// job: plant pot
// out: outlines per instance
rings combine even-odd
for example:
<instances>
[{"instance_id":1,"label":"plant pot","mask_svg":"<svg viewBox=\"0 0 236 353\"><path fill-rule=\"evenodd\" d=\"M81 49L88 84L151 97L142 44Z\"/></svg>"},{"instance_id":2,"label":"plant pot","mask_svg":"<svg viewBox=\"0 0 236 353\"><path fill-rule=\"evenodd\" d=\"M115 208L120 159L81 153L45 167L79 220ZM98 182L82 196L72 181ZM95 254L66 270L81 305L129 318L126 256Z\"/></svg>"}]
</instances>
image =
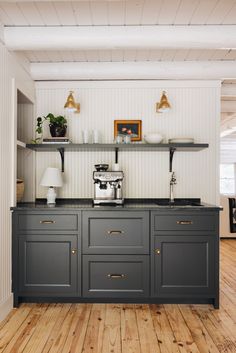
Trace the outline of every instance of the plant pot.
<instances>
[{"instance_id":1,"label":"plant pot","mask_svg":"<svg viewBox=\"0 0 236 353\"><path fill-rule=\"evenodd\" d=\"M54 124L49 124L50 133L52 137L64 137L66 135L67 127L66 125L62 126Z\"/></svg>"}]
</instances>

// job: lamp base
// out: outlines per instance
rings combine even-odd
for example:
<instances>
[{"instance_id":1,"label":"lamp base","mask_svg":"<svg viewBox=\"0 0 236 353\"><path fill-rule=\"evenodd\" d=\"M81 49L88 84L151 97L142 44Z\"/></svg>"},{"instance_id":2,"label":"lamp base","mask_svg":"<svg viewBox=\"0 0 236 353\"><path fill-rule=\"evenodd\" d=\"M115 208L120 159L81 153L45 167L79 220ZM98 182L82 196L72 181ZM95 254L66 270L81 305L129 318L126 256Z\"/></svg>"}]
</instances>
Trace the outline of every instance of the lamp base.
<instances>
[{"instance_id":1,"label":"lamp base","mask_svg":"<svg viewBox=\"0 0 236 353\"><path fill-rule=\"evenodd\" d=\"M47 195L47 204L55 204L56 202L56 196L57 196L54 188L53 187L49 187Z\"/></svg>"}]
</instances>

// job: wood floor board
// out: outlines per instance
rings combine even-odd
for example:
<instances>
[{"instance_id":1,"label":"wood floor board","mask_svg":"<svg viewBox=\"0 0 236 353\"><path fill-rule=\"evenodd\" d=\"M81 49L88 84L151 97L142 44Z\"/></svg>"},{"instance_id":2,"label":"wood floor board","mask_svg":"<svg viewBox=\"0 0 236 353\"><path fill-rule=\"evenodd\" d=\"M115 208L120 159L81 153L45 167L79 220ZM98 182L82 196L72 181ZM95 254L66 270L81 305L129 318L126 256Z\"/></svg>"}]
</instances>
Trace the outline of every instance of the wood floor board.
<instances>
[{"instance_id":1,"label":"wood floor board","mask_svg":"<svg viewBox=\"0 0 236 353\"><path fill-rule=\"evenodd\" d=\"M216 346L214 342L203 324L197 315L192 309L191 306L187 305L179 305L179 308L188 327L192 337L198 348L201 353L219 353L219 351Z\"/></svg>"},{"instance_id":2,"label":"wood floor board","mask_svg":"<svg viewBox=\"0 0 236 353\"><path fill-rule=\"evenodd\" d=\"M125 304L127 305L122 305L121 316L121 336L122 348L122 352L131 353L141 353L141 349L140 344L138 329L136 313L134 309L134 305L130 304Z\"/></svg>"},{"instance_id":3,"label":"wood floor board","mask_svg":"<svg viewBox=\"0 0 236 353\"><path fill-rule=\"evenodd\" d=\"M106 310L105 321L103 337L102 343L103 341L102 349L101 353L111 353L109 352L117 353L121 353L121 306L117 304L113 304L115 305L106 305Z\"/></svg>"},{"instance_id":4,"label":"wood floor board","mask_svg":"<svg viewBox=\"0 0 236 353\"><path fill-rule=\"evenodd\" d=\"M236 353L236 347L231 339L230 334L227 329L224 325L222 326L211 313L211 310L205 310L197 309L197 314L217 347L220 353Z\"/></svg>"},{"instance_id":5,"label":"wood floor board","mask_svg":"<svg viewBox=\"0 0 236 353\"><path fill-rule=\"evenodd\" d=\"M67 338L74 312L74 310L72 310L72 305L70 304L64 304L58 316L57 320L45 345L42 351L42 353L51 353L58 352L62 351L62 349L65 343L66 338Z\"/></svg>"},{"instance_id":6,"label":"wood floor board","mask_svg":"<svg viewBox=\"0 0 236 353\"><path fill-rule=\"evenodd\" d=\"M161 352L157 336L154 327L152 319L150 310L149 305L145 304L141 305L136 305L136 311L137 321L139 336L141 351L143 353L161 353Z\"/></svg>"},{"instance_id":7,"label":"wood floor board","mask_svg":"<svg viewBox=\"0 0 236 353\"><path fill-rule=\"evenodd\" d=\"M36 306L32 304L23 304L20 309L21 310L15 310L15 312L13 316L9 319L6 324L0 331L0 352L3 352L6 347L13 338L15 334L16 334L20 327L24 322L27 318L30 313L30 312L34 310Z\"/></svg>"},{"instance_id":8,"label":"wood floor board","mask_svg":"<svg viewBox=\"0 0 236 353\"><path fill-rule=\"evenodd\" d=\"M61 352L59 353L81 353L83 349L83 347L85 336L87 331L88 323L90 317L92 306L91 304L74 304L72 307L74 311L74 313L69 332L64 346Z\"/></svg>"},{"instance_id":9,"label":"wood floor board","mask_svg":"<svg viewBox=\"0 0 236 353\"><path fill-rule=\"evenodd\" d=\"M152 304L154 305L150 305L151 314L155 331L158 339L158 341L160 348L161 353L179 353L180 351L180 347L177 342L174 335L168 319L163 305L158 305Z\"/></svg>"},{"instance_id":10,"label":"wood floor board","mask_svg":"<svg viewBox=\"0 0 236 353\"><path fill-rule=\"evenodd\" d=\"M28 342L23 352L26 353L42 353L45 345L47 342L50 336L52 330L56 323L60 313L63 307L63 304L53 304L48 306L48 307L44 313L40 318L37 323L36 328L31 338Z\"/></svg>"},{"instance_id":11,"label":"wood floor board","mask_svg":"<svg viewBox=\"0 0 236 353\"><path fill-rule=\"evenodd\" d=\"M27 317L27 318L22 324L10 341L9 343L4 350L3 353L12 353L16 352L19 353L24 351L24 349L34 333L39 320L41 316L43 316L47 308L47 305L39 305L34 307L34 311L33 309Z\"/></svg>"},{"instance_id":12,"label":"wood floor board","mask_svg":"<svg viewBox=\"0 0 236 353\"><path fill-rule=\"evenodd\" d=\"M83 348L83 351L87 353L100 353L102 352L104 328L105 324L105 320L106 304L93 304L88 325Z\"/></svg>"},{"instance_id":13,"label":"wood floor board","mask_svg":"<svg viewBox=\"0 0 236 353\"><path fill-rule=\"evenodd\" d=\"M201 353L198 348L184 319L178 306L179 305L176 305L168 304L164 306L165 310L176 340L179 347L179 350L184 353Z\"/></svg>"},{"instance_id":14,"label":"wood floor board","mask_svg":"<svg viewBox=\"0 0 236 353\"><path fill-rule=\"evenodd\" d=\"M212 305L196 305L120 304L21 304L18 309L14 309L0 325L0 353L236 353L236 239L221 240L221 249L220 266L221 270L220 283L220 310L215 310Z\"/></svg>"}]
</instances>

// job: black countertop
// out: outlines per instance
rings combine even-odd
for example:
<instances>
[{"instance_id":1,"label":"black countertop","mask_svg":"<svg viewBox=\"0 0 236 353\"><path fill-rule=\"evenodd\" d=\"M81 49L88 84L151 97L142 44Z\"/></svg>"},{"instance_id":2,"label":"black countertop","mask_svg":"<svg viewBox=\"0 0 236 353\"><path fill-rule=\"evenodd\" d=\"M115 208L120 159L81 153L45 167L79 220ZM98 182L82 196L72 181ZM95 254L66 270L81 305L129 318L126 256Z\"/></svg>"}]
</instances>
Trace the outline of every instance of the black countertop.
<instances>
[{"instance_id":1,"label":"black countertop","mask_svg":"<svg viewBox=\"0 0 236 353\"><path fill-rule=\"evenodd\" d=\"M32 202L18 203L16 207L11 207L11 210L15 211L26 210L69 210L122 210L162 210L196 210L203 211L207 209L210 210L222 210L222 206L213 205L201 202L200 199L183 199L195 204L193 205L157 205L158 201L162 202L162 201L168 199L152 199L125 199L124 205L115 206L113 205L105 205L93 206L93 199L57 199L56 202L57 202L55 206L47 205L46 200L42 199L36 200L36 202ZM181 201L182 199L175 199Z\"/></svg>"}]
</instances>

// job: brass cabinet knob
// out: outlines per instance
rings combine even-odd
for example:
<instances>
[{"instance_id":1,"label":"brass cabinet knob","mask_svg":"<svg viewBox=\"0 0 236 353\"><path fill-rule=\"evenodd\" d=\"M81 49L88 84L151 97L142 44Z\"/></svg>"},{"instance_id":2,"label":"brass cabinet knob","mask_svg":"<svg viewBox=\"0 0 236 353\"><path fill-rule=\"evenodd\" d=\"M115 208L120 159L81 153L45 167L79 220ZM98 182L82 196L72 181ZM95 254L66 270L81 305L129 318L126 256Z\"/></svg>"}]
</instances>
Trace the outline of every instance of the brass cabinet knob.
<instances>
[{"instance_id":1,"label":"brass cabinet knob","mask_svg":"<svg viewBox=\"0 0 236 353\"><path fill-rule=\"evenodd\" d=\"M161 253L160 249L155 249L155 253L159 255Z\"/></svg>"},{"instance_id":2,"label":"brass cabinet knob","mask_svg":"<svg viewBox=\"0 0 236 353\"><path fill-rule=\"evenodd\" d=\"M71 253L74 254L76 254L77 250L78 249L72 249Z\"/></svg>"}]
</instances>

